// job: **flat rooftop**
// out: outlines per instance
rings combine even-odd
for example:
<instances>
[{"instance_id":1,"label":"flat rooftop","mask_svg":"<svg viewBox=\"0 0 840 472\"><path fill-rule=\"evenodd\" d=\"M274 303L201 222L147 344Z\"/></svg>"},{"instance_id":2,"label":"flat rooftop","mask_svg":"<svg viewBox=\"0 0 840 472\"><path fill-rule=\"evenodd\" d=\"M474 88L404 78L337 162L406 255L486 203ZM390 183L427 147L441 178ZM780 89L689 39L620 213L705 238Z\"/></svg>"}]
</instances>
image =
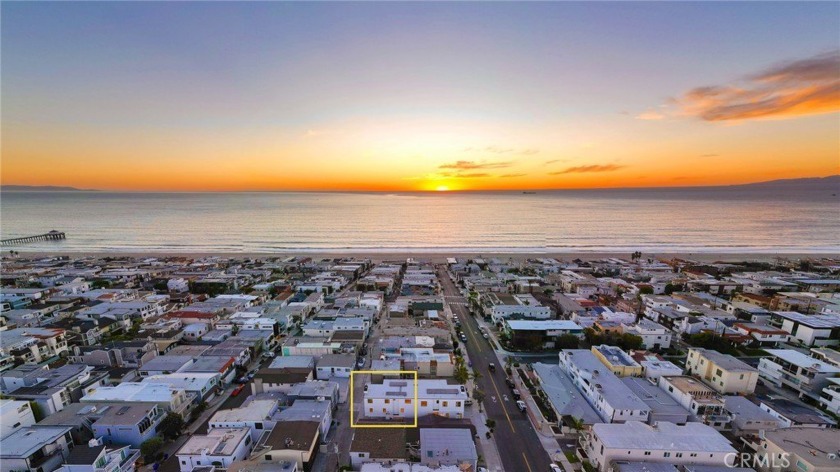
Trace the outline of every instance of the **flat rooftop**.
<instances>
[{"instance_id":1,"label":"flat rooftop","mask_svg":"<svg viewBox=\"0 0 840 472\"><path fill-rule=\"evenodd\" d=\"M702 423L692 422L680 426L667 422L661 422L654 426L636 421L629 421L625 423L600 423L592 426L593 433L598 437L605 447L621 449L663 451L725 453L733 453L737 452L726 438L713 428Z\"/></svg>"},{"instance_id":2,"label":"flat rooftop","mask_svg":"<svg viewBox=\"0 0 840 472\"><path fill-rule=\"evenodd\" d=\"M194 435L190 436L186 443L176 452L176 455L200 455L205 451L210 455L230 455L234 453L238 446L244 439L250 435L250 428L221 428L219 429L210 429L206 435Z\"/></svg>"},{"instance_id":3,"label":"flat rooftop","mask_svg":"<svg viewBox=\"0 0 840 472\"><path fill-rule=\"evenodd\" d=\"M639 367L641 366L624 351L617 346L605 345L601 345L592 347L603 355L612 365L634 367Z\"/></svg>"},{"instance_id":4,"label":"flat rooftop","mask_svg":"<svg viewBox=\"0 0 840 472\"><path fill-rule=\"evenodd\" d=\"M23 458L28 457L45 445L53 442L57 440L65 434L71 431L72 427L58 426L30 426L19 429L2 439L2 450L0 450L0 457L17 458Z\"/></svg>"},{"instance_id":5,"label":"flat rooftop","mask_svg":"<svg viewBox=\"0 0 840 472\"><path fill-rule=\"evenodd\" d=\"M840 373L840 367L835 366L795 350L787 349L766 349L765 351L769 354L793 365L822 373Z\"/></svg>"},{"instance_id":6,"label":"flat rooftop","mask_svg":"<svg viewBox=\"0 0 840 472\"><path fill-rule=\"evenodd\" d=\"M837 454L840 437L840 429L828 428L793 427L773 430L765 433L766 440L775 444L788 453L794 453L816 467L827 469L840 470L840 459ZM833 457L828 455L833 453Z\"/></svg>"},{"instance_id":7,"label":"flat rooftop","mask_svg":"<svg viewBox=\"0 0 840 472\"><path fill-rule=\"evenodd\" d=\"M700 354L716 364L718 367L731 372L737 372L741 371L746 372L757 372L757 369L730 355L721 353L717 351L701 348L692 348L689 349L696 351Z\"/></svg>"},{"instance_id":8,"label":"flat rooftop","mask_svg":"<svg viewBox=\"0 0 840 472\"><path fill-rule=\"evenodd\" d=\"M278 407L278 401L266 399L254 399L239 408L219 410L210 418L209 423L226 423L256 421L260 421L269 419L271 415Z\"/></svg>"},{"instance_id":9,"label":"flat rooftop","mask_svg":"<svg viewBox=\"0 0 840 472\"><path fill-rule=\"evenodd\" d=\"M648 406L598 359L591 351L583 349L561 351L569 355L571 363L577 368L581 376L588 379L592 383L598 386L601 394L607 403L613 408L619 410L635 410L648 411Z\"/></svg>"}]
</instances>

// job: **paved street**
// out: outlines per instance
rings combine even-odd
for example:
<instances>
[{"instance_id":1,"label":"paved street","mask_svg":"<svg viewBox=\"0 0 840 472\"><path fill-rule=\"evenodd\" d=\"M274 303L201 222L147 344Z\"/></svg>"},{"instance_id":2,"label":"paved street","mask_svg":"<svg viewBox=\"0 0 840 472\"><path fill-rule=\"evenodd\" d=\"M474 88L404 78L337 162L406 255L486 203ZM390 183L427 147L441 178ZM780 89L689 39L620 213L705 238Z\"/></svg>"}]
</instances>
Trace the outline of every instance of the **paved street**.
<instances>
[{"instance_id":1,"label":"paved street","mask_svg":"<svg viewBox=\"0 0 840 472\"><path fill-rule=\"evenodd\" d=\"M437 270L446 300L452 311L461 321L463 331L467 337L466 349L473 364L473 369L480 373L481 377L476 382L485 395L484 407L489 418L496 421L494 436L504 467L506 471L547 471L551 462L529 420L526 414L519 411L505 382L504 364L500 362L490 344L482 337L476 321L469 313L466 302L445 270ZM496 363L496 372L489 372L488 363ZM503 400L506 394L509 401Z\"/></svg>"}]
</instances>

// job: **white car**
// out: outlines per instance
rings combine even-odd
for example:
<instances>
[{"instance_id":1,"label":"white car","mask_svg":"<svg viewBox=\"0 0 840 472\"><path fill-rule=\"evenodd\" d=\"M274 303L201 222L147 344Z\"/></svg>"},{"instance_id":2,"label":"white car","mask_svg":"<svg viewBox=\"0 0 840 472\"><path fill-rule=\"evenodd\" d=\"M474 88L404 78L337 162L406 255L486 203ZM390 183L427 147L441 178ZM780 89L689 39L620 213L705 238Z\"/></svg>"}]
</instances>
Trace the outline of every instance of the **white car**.
<instances>
[{"instance_id":1,"label":"white car","mask_svg":"<svg viewBox=\"0 0 840 472\"><path fill-rule=\"evenodd\" d=\"M556 464L554 463L552 463L550 464L551 472L564 472L562 468Z\"/></svg>"}]
</instances>

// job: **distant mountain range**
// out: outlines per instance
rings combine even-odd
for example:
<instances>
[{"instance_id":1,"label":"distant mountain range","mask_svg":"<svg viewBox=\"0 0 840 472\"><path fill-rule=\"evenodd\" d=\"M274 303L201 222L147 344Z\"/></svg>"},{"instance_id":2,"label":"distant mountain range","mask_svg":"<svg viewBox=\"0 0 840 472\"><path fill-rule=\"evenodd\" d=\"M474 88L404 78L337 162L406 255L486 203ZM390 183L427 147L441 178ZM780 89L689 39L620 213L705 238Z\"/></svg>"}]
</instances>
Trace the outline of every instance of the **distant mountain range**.
<instances>
[{"instance_id":1,"label":"distant mountain range","mask_svg":"<svg viewBox=\"0 0 840 472\"><path fill-rule=\"evenodd\" d=\"M66 186L40 186L18 185L0 185L0 191L6 191L10 192L21 191L37 191L41 192L56 191L99 191L94 189L82 189Z\"/></svg>"},{"instance_id":2,"label":"distant mountain range","mask_svg":"<svg viewBox=\"0 0 840 472\"><path fill-rule=\"evenodd\" d=\"M840 175L831 175L833 176L807 178L787 179L783 179L745 184L733 185L727 187L778 187L782 188L795 186L796 187L808 186L829 187L836 187L840 186Z\"/></svg>"}]
</instances>

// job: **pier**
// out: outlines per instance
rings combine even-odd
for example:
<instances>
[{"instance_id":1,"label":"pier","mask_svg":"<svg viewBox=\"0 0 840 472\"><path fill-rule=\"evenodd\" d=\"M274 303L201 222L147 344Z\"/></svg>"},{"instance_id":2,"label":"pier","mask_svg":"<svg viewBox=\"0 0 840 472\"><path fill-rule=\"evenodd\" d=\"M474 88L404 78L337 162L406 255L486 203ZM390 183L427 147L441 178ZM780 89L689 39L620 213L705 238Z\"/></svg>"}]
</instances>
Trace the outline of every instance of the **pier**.
<instances>
[{"instance_id":1,"label":"pier","mask_svg":"<svg viewBox=\"0 0 840 472\"><path fill-rule=\"evenodd\" d=\"M59 231L53 230L47 233L33 236L6 239L0 240L0 245L12 245L23 244L42 241L61 240L66 239L65 233Z\"/></svg>"}]
</instances>

